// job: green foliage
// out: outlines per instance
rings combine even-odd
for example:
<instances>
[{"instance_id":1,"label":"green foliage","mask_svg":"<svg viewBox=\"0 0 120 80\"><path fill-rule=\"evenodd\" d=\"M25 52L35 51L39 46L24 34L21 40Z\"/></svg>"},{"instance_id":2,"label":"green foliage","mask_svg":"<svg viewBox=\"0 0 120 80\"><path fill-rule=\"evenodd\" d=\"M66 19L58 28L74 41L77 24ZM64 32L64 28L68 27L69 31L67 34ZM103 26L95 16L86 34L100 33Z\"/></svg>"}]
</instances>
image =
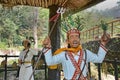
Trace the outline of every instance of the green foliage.
<instances>
[{"instance_id":1,"label":"green foliage","mask_svg":"<svg viewBox=\"0 0 120 80\"><path fill-rule=\"evenodd\" d=\"M106 31L108 28L108 24L103 21L101 21L101 25L100 25L103 30Z\"/></svg>"},{"instance_id":2,"label":"green foliage","mask_svg":"<svg viewBox=\"0 0 120 80\"><path fill-rule=\"evenodd\" d=\"M12 65L14 61L15 62L18 62L18 59L10 59L12 60L8 60L8 65Z\"/></svg>"},{"instance_id":3,"label":"green foliage","mask_svg":"<svg viewBox=\"0 0 120 80\"><path fill-rule=\"evenodd\" d=\"M85 19L83 20L85 24L84 25L84 29L82 30L86 30L90 28L94 27L102 22L100 21L103 20L108 22L112 20L114 18L111 16L107 17L104 15L103 15L102 11L97 10L93 9L89 11L88 10L82 11L78 13L73 15L74 16L81 16L82 19Z\"/></svg>"},{"instance_id":4,"label":"green foliage","mask_svg":"<svg viewBox=\"0 0 120 80\"><path fill-rule=\"evenodd\" d=\"M72 28L76 28L80 30L80 31L83 30L84 26L85 22L84 24L84 19L79 16L74 16L70 15L67 17L62 19L62 29L65 33L66 32Z\"/></svg>"},{"instance_id":5,"label":"green foliage","mask_svg":"<svg viewBox=\"0 0 120 80\"><path fill-rule=\"evenodd\" d=\"M82 31L85 26L83 26L87 23L85 23L83 18L80 18L78 15L75 19L75 23L77 27L78 30Z\"/></svg>"},{"instance_id":6,"label":"green foliage","mask_svg":"<svg viewBox=\"0 0 120 80\"><path fill-rule=\"evenodd\" d=\"M4 42L0 42L0 49L5 49L6 47L6 43Z\"/></svg>"},{"instance_id":7,"label":"green foliage","mask_svg":"<svg viewBox=\"0 0 120 80\"><path fill-rule=\"evenodd\" d=\"M33 27L35 22L34 7L24 6L17 6L15 7L11 8L13 9L8 9L0 7L0 17L1 15L0 20L0 41L6 43L6 46L4 47L12 47L21 46L21 44L22 40L26 38L26 36L30 37L31 35L33 38L33 30L34 32ZM38 21L37 24L38 27L37 28L38 32L37 30L38 39L42 39L40 38L42 37L46 34L48 26L48 17L49 19L48 11L47 9L39 8L38 9L39 11L37 21Z\"/></svg>"}]
</instances>

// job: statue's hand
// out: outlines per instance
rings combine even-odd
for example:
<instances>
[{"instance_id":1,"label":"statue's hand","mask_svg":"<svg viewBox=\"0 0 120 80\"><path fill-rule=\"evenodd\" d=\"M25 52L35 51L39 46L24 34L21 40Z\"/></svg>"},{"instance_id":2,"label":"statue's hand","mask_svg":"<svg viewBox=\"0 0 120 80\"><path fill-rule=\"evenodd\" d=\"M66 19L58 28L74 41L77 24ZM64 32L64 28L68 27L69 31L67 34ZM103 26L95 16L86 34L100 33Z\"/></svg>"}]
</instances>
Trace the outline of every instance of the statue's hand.
<instances>
[{"instance_id":1,"label":"statue's hand","mask_svg":"<svg viewBox=\"0 0 120 80\"><path fill-rule=\"evenodd\" d=\"M48 48L52 47L51 46L51 41L49 37L46 37L43 42L43 47Z\"/></svg>"},{"instance_id":2,"label":"statue's hand","mask_svg":"<svg viewBox=\"0 0 120 80\"><path fill-rule=\"evenodd\" d=\"M105 32L102 36L100 42L101 40L101 44L105 45L104 46L109 42L110 38L110 34L106 33Z\"/></svg>"}]
</instances>

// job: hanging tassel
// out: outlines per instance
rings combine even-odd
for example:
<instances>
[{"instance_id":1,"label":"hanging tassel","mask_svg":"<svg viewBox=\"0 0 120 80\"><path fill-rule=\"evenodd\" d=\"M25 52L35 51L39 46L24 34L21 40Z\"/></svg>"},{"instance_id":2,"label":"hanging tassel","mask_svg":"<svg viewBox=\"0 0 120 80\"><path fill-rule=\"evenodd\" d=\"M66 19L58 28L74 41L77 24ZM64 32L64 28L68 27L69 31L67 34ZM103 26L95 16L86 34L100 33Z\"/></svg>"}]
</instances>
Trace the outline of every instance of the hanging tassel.
<instances>
[{"instance_id":1,"label":"hanging tassel","mask_svg":"<svg viewBox=\"0 0 120 80\"><path fill-rule=\"evenodd\" d=\"M29 3L31 6L34 5L34 0L29 0Z\"/></svg>"},{"instance_id":2,"label":"hanging tassel","mask_svg":"<svg viewBox=\"0 0 120 80\"><path fill-rule=\"evenodd\" d=\"M50 5L52 5L52 0L50 0Z\"/></svg>"},{"instance_id":3,"label":"hanging tassel","mask_svg":"<svg viewBox=\"0 0 120 80\"><path fill-rule=\"evenodd\" d=\"M15 0L14 1L15 6L17 3L17 1Z\"/></svg>"},{"instance_id":4,"label":"hanging tassel","mask_svg":"<svg viewBox=\"0 0 120 80\"><path fill-rule=\"evenodd\" d=\"M56 6L59 2L59 0L56 0L55 4Z\"/></svg>"},{"instance_id":5,"label":"hanging tassel","mask_svg":"<svg viewBox=\"0 0 120 80\"><path fill-rule=\"evenodd\" d=\"M33 3L37 6L39 6L39 0L37 0Z\"/></svg>"},{"instance_id":6,"label":"hanging tassel","mask_svg":"<svg viewBox=\"0 0 120 80\"><path fill-rule=\"evenodd\" d=\"M14 1L12 0L10 2L10 4L14 4Z\"/></svg>"},{"instance_id":7,"label":"hanging tassel","mask_svg":"<svg viewBox=\"0 0 120 80\"><path fill-rule=\"evenodd\" d=\"M48 4L49 7L50 5L50 0L47 0Z\"/></svg>"},{"instance_id":8,"label":"hanging tassel","mask_svg":"<svg viewBox=\"0 0 120 80\"><path fill-rule=\"evenodd\" d=\"M44 7L44 0L42 0L42 7Z\"/></svg>"},{"instance_id":9,"label":"hanging tassel","mask_svg":"<svg viewBox=\"0 0 120 80\"><path fill-rule=\"evenodd\" d=\"M26 0L28 2L26 3L30 5L30 0Z\"/></svg>"},{"instance_id":10,"label":"hanging tassel","mask_svg":"<svg viewBox=\"0 0 120 80\"><path fill-rule=\"evenodd\" d=\"M23 5L22 0L19 0L21 5Z\"/></svg>"},{"instance_id":11,"label":"hanging tassel","mask_svg":"<svg viewBox=\"0 0 120 80\"><path fill-rule=\"evenodd\" d=\"M45 0L45 7L47 8L48 7L48 3L47 0Z\"/></svg>"},{"instance_id":12,"label":"hanging tassel","mask_svg":"<svg viewBox=\"0 0 120 80\"><path fill-rule=\"evenodd\" d=\"M39 6L42 6L42 2L41 1L43 0L39 0Z\"/></svg>"},{"instance_id":13,"label":"hanging tassel","mask_svg":"<svg viewBox=\"0 0 120 80\"><path fill-rule=\"evenodd\" d=\"M23 4L26 4L26 0L23 0ZM16 1L17 1L18 0L16 0Z\"/></svg>"}]
</instances>

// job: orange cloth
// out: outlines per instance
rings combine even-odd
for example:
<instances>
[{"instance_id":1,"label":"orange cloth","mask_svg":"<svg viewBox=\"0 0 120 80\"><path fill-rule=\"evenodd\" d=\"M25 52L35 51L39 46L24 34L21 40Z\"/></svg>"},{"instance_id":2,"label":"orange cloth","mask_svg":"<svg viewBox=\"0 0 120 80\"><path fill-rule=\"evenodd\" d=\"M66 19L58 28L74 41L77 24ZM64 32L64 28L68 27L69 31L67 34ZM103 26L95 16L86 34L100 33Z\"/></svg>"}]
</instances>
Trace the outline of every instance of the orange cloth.
<instances>
[{"instance_id":1,"label":"orange cloth","mask_svg":"<svg viewBox=\"0 0 120 80\"><path fill-rule=\"evenodd\" d=\"M56 51L55 51L54 55L58 54L63 51L69 51L74 53L75 54L80 50L82 50L82 46L81 45L76 48L63 48L59 49Z\"/></svg>"},{"instance_id":2,"label":"orange cloth","mask_svg":"<svg viewBox=\"0 0 120 80\"><path fill-rule=\"evenodd\" d=\"M68 51L72 52L76 55L79 50L82 50L82 46L81 45L76 48L61 48L55 51L56 52L52 55L56 55L64 51ZM49 69L57 69L57 65L52 65L47 67L51 68Z\"/></svg>"}]
</instances>

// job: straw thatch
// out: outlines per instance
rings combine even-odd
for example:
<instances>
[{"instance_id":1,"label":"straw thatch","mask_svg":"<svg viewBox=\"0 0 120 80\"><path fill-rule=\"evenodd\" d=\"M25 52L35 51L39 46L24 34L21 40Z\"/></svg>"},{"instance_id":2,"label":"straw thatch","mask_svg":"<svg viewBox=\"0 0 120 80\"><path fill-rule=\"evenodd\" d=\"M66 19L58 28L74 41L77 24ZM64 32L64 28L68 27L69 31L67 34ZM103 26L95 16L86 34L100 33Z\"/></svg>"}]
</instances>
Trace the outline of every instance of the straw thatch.
<instances>
[{"instance_id":1,"label":"straw thatch","mask_svg":"<svg viewBox=\"0 0 120 80\"><path fill-rule=\"evenodd\" d=\"M63 7L67 8L67 12L74 12L75 13L81 10L85 9L94 5L100 2L105 1L103 0L0 0L0 4L4 7L11 7L19 5L24 5L31 6L40 7L49 8L51 6L55 5L59 6L63 6Z\"/></svg>"},{"instance_id":2,"label":"straw thatch","mask_svg":"<svg viewBox=\"0 0 120 80\"><path fill-rule=\"evenodd\" d=\"M67 2L66 6L67 10L65 14L63 15L66 15L70 13L73 14L79 11L86 9L99 3L104 1L106 0L71 0Z\"/></svg>"}]
</instances>

